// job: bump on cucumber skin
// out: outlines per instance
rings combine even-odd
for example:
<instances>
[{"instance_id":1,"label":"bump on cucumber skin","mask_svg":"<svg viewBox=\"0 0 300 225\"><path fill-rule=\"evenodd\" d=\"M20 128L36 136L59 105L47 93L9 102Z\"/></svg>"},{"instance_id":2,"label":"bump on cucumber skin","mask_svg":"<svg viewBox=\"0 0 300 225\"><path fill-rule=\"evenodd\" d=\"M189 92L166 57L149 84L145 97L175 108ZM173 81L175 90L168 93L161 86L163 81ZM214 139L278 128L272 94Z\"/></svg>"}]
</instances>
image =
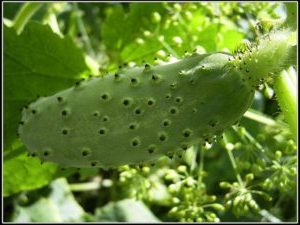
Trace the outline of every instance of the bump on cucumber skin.
<instances>
[{"instance_id":1,"label":"bump on cucumber skin","mask_svg":"<svg viewBox=\"0 0 300 225\"><path fill-rule=\"evenodd\" d=\"M23 110L22 119L23 123L19 128L20 138L27 147L30 153L38 156L44 161L54 161L66 167L115 167L126 164L139 164L153 161L161 156L176 152L184 151L193 144L202 143L236 122L250 106L255 92L243 82L239 73L233 68L227 67L229 54L215 53L202 55L196 54L177 62L153 67L139 67L125 70L100 78L93 78L79 82L75 86L49 97L42 98L30 104L28 108Z\"/></svg>"}]
</instances>

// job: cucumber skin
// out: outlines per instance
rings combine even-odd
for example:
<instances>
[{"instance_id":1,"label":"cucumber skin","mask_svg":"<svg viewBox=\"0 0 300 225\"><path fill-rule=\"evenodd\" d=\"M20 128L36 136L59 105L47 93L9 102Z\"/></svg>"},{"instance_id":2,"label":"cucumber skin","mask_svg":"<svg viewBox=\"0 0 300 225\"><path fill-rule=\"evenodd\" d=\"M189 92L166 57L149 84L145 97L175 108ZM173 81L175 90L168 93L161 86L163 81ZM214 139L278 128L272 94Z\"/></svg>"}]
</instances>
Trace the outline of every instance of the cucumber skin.
<instances>
[{"instance_id":1,"label":"cucumber skin","mask_svg":"<svg viewBox=\"0 0 300 225\"><path fill-rule=\"evenodd\" d=\"M254 88L247 84L239 70L227 65L230 55L223 53L214 53L210 54L196 54L173 63L155 66L149 66L124 69L117 74L111 74L101 78L92 78L54 95L49 97L44 97L30 104L28 108L23 110L22 123L19 128L20 138L27 147L30 153L38 156L44 161L52 161L66 167L115 167L126 164L139 164L152 161L163 155L169 155L178 151L183 151L193 144L202 143L217 134L221 134L223 130L229 127L239 120L251 104L254 96Z\"/></svg>"}]
</instances>

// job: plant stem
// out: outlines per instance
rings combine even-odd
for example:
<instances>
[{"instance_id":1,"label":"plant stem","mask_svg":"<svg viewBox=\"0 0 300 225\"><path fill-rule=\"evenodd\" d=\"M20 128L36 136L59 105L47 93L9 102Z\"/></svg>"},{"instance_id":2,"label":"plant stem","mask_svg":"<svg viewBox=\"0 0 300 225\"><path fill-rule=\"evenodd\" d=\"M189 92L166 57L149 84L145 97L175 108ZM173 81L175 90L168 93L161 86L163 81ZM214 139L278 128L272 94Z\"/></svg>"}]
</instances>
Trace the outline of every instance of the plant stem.
<instances>
[{"instance_id":1,"label":"plant stem","mask_svg":"<svg viewBox=\"0 0 300 225\"><path fill-rule=\"evenodd\" d=\"M296 142L297 138L297 89L296 84L297 86L296 77L296 73L295 68L291 67L287 70L284 70L277 76L275 78L274 88L278 102L282 112L283 112L285 118L288 123L294 139Z\"/></svg>"},{"instance_id":2,"label":"plant stem","mask_svg":"<svg viewBox=\"0 0 300 225\"><path fill-rule=\"evenodd\" d=\"M236 174L237 181L242 185L244 184L240 175L237 170L237 165L234 157L232 153L232 150L228 148L225 145L226 150L230 160L232 166ZM225 132L223 135L225 144L228 144L229 143L227 139Z\"/></svg>"},{"instance_id":3,"label":"plant stem","mask_svg":"<svg viewBox=\"0 0 300 225\"><path fill-rule=\"evenodd\" d=\"M255 121L265 125L281 127L287 127L287 124L279 122L278 122L270 118L265 115L262 114L255 110L251 109L249 109L243 116L247 118Z\"/></svg>"},{"instance_id":4,"label":"plant stem","mask_svg":"<svg viewBox=\"0 0 300 225\"><path fill-rule=\"evenodd\" d=\"M76 13L76 17L78 28L80 31L82 35L82 39L86 49L89 53L91 56L95 56L95 53L92 47L90 39L88 36L88 35L83 22L82 19L82 13L79 9L77 3L73 3Z\"/></svg>"},{"instance_id":5,"label":"plant stem","mask_svg":"<svg viewBox=\"0 0 300 225\"><path fill-rule=\"evenodd\" d=\"M161 43L167 51L173 55L174 57L179 58L179 56L176 52L166 41L162 40L160 41Z\"/></svg>"},{"instance_id":6,"label":"plant stem","mask_svg":"<svg viewBox=\"0 0 300 225\"><path fill-rule=\"evenodd\" d=\"M95 182L78 183L70 184L69 183L70 190L73 191L87 191L96 190L100 188L100 184L101 183L93 181Z\"/></svg>"},{"instance_id":7,"label":"plant stem","mask_svg":"<svg viewBox=\"0 0 300 225\"><path fill-rule=\"evenodd\" d=\"M52 7L49 7L48 12L47 18L47 22L51 28L52 28L53 32L57 33L59 36L63 37L63 35L60 30L57 19L55 14L55 10L53 9L53 5Z\"/></svg>"},{"instance_id":8,"label":"plant stem","mask_svg":"<svg viewBox=\"0 0 300 225\"><path fill-rule=\"evenodd\" d=\"M198 174L199 174L198 178L198 182L201 183L202 181L203 172L204 168L204 147L203 147L200 145L198 145L194 146L200 150L200 161L199 170Z\"/></svg>"},{"instance_id":9,"label":"plant stem","mask_svg":"<svg viewBox=\"0 0 300 225\"><path fill-rule=\"evenodd\" d=\"M13 25L13 21L9 19L5 18L3 18L3 24L8 27L12 27Z\"/></svg>"},{"instance_id":10,"label":"plant stem","mask_svg":"<svg viewBox=\"0 0 300 225\"><path fill-rule=\"evenodd\" d=\"M251 143L262 152L264 152L265 151L261 144L245 129L243 131L245 135L245 136L249 141ZM232 126L233 130L238 134L239 134L239 132L235 126Z\"/></svg>"},{"instance_id":11,"label":"plant stem","mask_svg":"<svg viewBox=\"0 0 300 225\"><path fill-rule=\"evenodd\" d=\"M26 2L28 3L24 3L24 4L21 8L17 14L14 19L14 27L16 30L19 35L29 20L34 14L36 12L39 10L43 3Z\"/></svg>"},{"instance_id":12,"label":"plant stem","mask_svg":"<svg viewBox=\"0 0 300 225\"><path fill-rule=\"evenodd\" d=\"M259 211L259 214L268 220L268 221L277 223L282 222L282 221L267 211L268 210L262 209L264 210Z\"/></svg>"}]
</instances>

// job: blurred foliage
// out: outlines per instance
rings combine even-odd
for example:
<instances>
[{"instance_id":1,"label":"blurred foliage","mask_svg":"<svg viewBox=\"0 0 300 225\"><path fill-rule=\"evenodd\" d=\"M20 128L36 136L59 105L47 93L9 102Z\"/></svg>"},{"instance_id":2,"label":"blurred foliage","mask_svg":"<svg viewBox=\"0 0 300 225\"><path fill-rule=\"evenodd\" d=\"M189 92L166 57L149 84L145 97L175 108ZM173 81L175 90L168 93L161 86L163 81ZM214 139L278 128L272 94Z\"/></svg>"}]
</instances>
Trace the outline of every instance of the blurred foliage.
<instances>
[{"instance_id":1,"label":"blurred foliage","mask_svg":"<svg viewBox=\"0 0 300 225\"><path fill-rule=\"evenodd\" d=\"M155 223L160 222L144 204L143 202L130 199L124 199L124 200L116 202L111 202L109 203L105 206L101 208L97 208L95 212L95 219L93 219L97 222L113 222L117 221L122 222L133 222L131 223L142 222Z\"/></svg>"},{"instance_id":2,"label":"blurred foliage","mask_svg":"<svg viewBox=\"0 0 300 225\"><path fill-rule=\"evenodd\" d=\"M22 196L21 194L16 202L16 209L12 221L15 222L72 222L76 221L77 222L84 221L85 213L82 208L75 200L67 183L66 179L61 178L57 179L50 184L50 189L46 195L41 197L36 201L28 205L27 206L29 199L25 192Z\"/></svg>"},{"instance_id":3,"label":"blurred foliage","mask_svg":"<svg viewBox=\"0 0 300 225\"><path fill-rule=\"evenodd\" d=\"M4 220L15 222L96 222L101 221L118 222L152 222L167 221L193 222L241 221L264 222L296 221L296 183L297 146L275 98L273 79L269 79L257 89L253 105L238 124L229 129L212 143L208 143L204 146L193 146L182 155L177 155L173 158L163 157L152 165L132 166L128 165L115 169L73 169L59 170L56 165L49 163L42 164L38 158L26 157L23 144L17 139L17 128L21 113L19 109L34 100L38 95L47 96L72 85L75 80L90 75L102 75L108 72L114 72L120 67L139 65L145 63L155 64L161 61L172 60L172 57L181 58L195 50L201 53L220 51L233 52L241 42L254 40L259 36L273 29L287 26L295 30L295 4L274 2L243 2L127 3L110 2L102 3L87 3L61 2L43 3L39 10L32 16L20 34L14 28L14 22L24 4L5 2L4 7L4 146L3 186L4 202Z\"/></svg>"}]
</instances>

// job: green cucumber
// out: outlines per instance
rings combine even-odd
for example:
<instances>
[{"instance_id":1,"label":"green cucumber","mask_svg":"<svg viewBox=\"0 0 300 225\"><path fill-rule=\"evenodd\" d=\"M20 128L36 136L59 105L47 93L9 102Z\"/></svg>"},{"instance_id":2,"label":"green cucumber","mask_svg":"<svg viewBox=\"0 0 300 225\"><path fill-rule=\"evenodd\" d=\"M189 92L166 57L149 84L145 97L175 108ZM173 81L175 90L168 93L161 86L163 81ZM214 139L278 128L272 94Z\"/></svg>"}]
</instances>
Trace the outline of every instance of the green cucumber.
<instances>
[{"instance_id":1,"label":"green cucumber","mask_svg":"<svg viewBox=\"0 0 300 225\"><path fill-rule=\"evenodd\" d=\"M174 63L167 63L155 66L146 65L142 67L124 69L115 74L111 74L100 78L93 78L75 83L75 86L49 97L41 98L24 109L19 129L20 138L27 147L31 155L37 155L44 161L52 161L66 167L115 167L126 164L139 164L152 161L163 155L170 155L178 151L184 151L193 144L204 143L219 134L239 120L250 106L254 96L255 87L265 75L271 72L277 71L286 59L289 48L287 41L289 34L285 31L279 31L262 39L257 46L246 46L245 50L233 56L226 53L194 54L186 58L181 59Z\"/></svg>"}]
</instances>

